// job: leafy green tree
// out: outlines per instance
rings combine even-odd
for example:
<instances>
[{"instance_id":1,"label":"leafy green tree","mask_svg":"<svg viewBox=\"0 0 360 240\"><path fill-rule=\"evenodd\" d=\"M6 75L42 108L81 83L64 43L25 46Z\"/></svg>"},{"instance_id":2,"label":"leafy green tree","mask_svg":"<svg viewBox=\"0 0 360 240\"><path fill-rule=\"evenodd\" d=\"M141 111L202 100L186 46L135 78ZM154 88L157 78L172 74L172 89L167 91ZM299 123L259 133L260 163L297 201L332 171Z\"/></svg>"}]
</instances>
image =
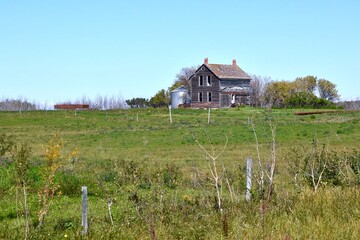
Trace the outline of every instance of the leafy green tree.
<instances>
[{"instance_id":1,"label":"leafy green tree","mask_svg":"<svg viewBox=\"0 0 360 240\"><path fill-rule=\"evenodd\" d=\"M318 82L318 91L321 98L332 101L338 100L340 97L336 88L336 85L333 83L327 80L323 79L319 79Z\"/></svg>"},{"instance_id":2,"label":"leafy green tree","mask_svg":"<svg viewBox=\"0 0 360 240\"><path fill-rule=\"evenodd\" d=\"M280 108L285 106L285 102L291 95L295 91L293 82L283 81L273 81L268 84L265 90L264 97L266 105L270 106L271 107L276 107Z\"/></svg>"},{"instance_id":3,"label":"leafy green tree","mask_svg":"<svg viewBox=\"0 0 360 240\"><path fill-rule=\"evenodd\" d=\"M294 108L334 108L336 107L334 103L328 100L322 98L318 98L315 94L307 92L297 92L293 94L290 97L285 100L285 107Z\"/></svg>"},{"instance_id":4,"label":"leafy green tree","mask_svg":"<svg viewBox=\"0 0 360 240\"><path fill-rule=\"evenodd\" d=\"M150 100L150 105L155 108L164 107L168 106L170 104L170 100L169 93L163 89L162 89L156 93Z\"/></svg>"},{"instance_id":5,"label":"leafy green tree","mask_svg":"<svg viewBox=\"0 0 360 240\"><path fill-rule=\"evenodd\" d=\"M148 106L149 106L149 100L144 98L134 98L126 100L126 103L132 108L144 108Z\"/></svg>"},{"instance_id":6,"label":"leafy green tree","mask_svg":"<svg viewBox=\"0 0 360 240\"><path fill-rule=\"evenodd\" d=\"M308 76L304 77L299 77L294 80L294 87L296 92L314 93L316 89L317 83L317 77L311 76Z\"/></svg>"}]
</instances>

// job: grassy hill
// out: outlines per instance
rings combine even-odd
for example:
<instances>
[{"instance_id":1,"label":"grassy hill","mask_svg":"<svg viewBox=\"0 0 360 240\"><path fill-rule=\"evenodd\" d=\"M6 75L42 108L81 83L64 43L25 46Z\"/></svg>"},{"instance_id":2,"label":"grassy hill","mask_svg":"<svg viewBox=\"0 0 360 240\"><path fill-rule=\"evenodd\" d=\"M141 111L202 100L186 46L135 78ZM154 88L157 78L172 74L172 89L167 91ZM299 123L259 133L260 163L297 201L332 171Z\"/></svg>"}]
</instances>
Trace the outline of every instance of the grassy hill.
<instances>
[{"instance_id":1,"label":"grassy hill","mask_svg":"<svg viewBox=\"0 0 360 240\"><path fill-rule=\"evenodd\" d=\"M33 149L28 176L28 190L31 221L31 237L38 238L83 238L81 234L81 186L87 186L89 191L90 225L89 238L122 239L145 239L155 236L159 239L204 239L237 238L296 239L321 238L326 239L358 239L360 235L359 226L360 209L358 185L360 181L357 169L360 132L360 112L341 112L300 116L294 115L295 110L269 110L250 108L212 109L208 125L208 110L198 109L175 109L172 113L172 125L169 121L169 109L134 109L111 111L56 111L0 112L0 132L13 136L18 143L26 143ZM24 214L20 192L16 187L14 165L9 154L0 159L0 238L9 239L24 238ZM56 172L55 182L58 187L48 213L41 234L36 230L39 210L38 194L44 185L44 155L47 144L56 135L60 136L64 143L61 153L65 156L74 149L78 150L77 157L66 160ZM218 186L221 191L222 211L216 208L216 189L213 176L209 167L209 159L198 143L213 156L224 153L215 161L220 180ZM249 203L245 201L245 166L247 157L254 159L252 199ZM270 167L272 153L275 153L276 163L273 194L269 200L265 197L268 183L267 173ZM107 202L112 201L111 212L115 222L110 221ZM262 171L265 175L264 190L259 184ZM318 182L320 175L319 188L315 192L312 180ZM272 148L273 137L276 143L275 152ZM275 131L275 137L271 132L271 125ZM311 169L315 176L311 180Z\"/></svg>"}]
</instances>

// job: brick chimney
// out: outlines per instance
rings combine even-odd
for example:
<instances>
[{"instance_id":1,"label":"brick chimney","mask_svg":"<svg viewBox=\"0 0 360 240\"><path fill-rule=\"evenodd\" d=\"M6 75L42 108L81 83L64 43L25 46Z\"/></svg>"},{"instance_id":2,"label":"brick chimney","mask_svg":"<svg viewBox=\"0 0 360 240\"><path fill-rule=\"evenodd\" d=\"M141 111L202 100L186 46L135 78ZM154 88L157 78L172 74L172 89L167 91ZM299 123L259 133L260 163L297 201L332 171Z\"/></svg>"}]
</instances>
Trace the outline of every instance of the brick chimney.
<instances>
[{"instance_id":1,"label":"brick chimney","mask_svg":"<svg viewBox=\"0 0 360 240\"><path fill-rule=\"evenodd\" d=\"M208 64L208 58L204 58L204 64Z\"/></svg>"},{"instance_id":2,"label":"brick chimney","mask_svg":"<svg viewBox=\"0 0 360 240\"><path fill-rule=\"evenodd\" d=\"M238 65L236 63L236 59L233 59L232 61L232 65L234 66Z\"/></svg>"}]
</instances>

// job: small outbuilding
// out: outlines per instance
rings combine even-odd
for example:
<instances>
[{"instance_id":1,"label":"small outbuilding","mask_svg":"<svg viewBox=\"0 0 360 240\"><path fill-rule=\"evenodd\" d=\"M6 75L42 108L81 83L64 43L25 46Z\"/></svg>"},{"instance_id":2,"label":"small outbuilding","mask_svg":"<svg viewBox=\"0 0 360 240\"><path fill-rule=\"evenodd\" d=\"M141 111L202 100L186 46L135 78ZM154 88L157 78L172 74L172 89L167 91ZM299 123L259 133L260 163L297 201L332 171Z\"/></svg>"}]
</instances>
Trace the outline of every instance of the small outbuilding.
<instances>
[{"instance_id":1,"label":"small outbuilding","mask_svg":"<svg viewBox=\"0 0 360 240\"><path fill-rule=\"evenodd\" d=\"M58 104L54 105L54 108L57 109L89 109L89 104Z\"/></svg>"},{"instance_id":2,"label":"small outbuilding","mask_svg":"<svg viewBox=\"0 0 360 240\"><path fill-rule=\"evenodd\" d=\"M190 103L190 100L189 89L184 86L181 86L171 91L171 107L173 108L177 108L180 106L178 105L183 105L183 106Z\"/></svg>"}]
</instances>

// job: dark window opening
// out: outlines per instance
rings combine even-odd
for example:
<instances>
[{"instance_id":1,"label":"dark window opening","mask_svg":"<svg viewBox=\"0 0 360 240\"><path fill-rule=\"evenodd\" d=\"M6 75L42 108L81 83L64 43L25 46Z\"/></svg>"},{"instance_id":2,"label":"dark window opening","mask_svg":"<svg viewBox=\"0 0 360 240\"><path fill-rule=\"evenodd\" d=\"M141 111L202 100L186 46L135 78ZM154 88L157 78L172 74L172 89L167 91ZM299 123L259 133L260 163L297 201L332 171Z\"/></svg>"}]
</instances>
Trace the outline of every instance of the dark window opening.
<instances>
[{"instance_id":1,"label":"dark window opening","mask_svg":"<svg viewBox=\"0 0 360 240\"><path fill-rule=\"evenodd\" d=\"M199 76L199 86L203 86L203 76Z\"/></svg>"},{"instance_id":2,"label":"dark window opening","mask_svg":"<svg viewBox=\"0 0 360 240\"><path fill-rule=\"evenodd\" d=\"M209 76L207 76L207 86L211 86L211 77Z\"/></svg>"},{"instance_id":3,"label":"dark window opening","mask_svg":"<svg viewBox=\"0 0 360 240\"><path fill-rule=\"evenodd\" d=\"M210 92L208 92L208 102L211 102L212 100L212 93Z\"/></svg>"},{"instance_id":4,"label":"dark window opening","mask_svg":"<svg viewBox=\"0 0 360 240\"><path fill-rule=\"evenodd\" d=\"M203 95L200 91L198 97L199 98L199 102L202 102L203 100Z\"/></svg>"}]
</instances>

